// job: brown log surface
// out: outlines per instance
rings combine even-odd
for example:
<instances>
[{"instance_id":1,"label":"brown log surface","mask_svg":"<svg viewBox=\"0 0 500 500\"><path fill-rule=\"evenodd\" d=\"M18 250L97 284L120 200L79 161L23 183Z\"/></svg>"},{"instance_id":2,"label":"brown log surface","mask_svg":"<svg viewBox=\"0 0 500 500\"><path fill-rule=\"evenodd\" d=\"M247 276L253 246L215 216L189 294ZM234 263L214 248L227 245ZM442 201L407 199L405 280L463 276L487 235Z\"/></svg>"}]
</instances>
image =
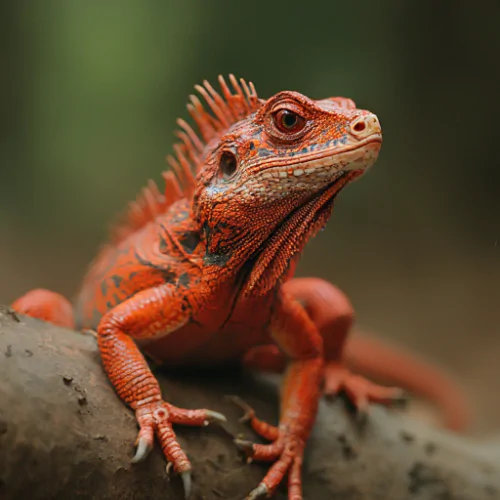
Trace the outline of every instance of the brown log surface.
<instances>
[{"instance_id":1,"label":"brown log surface","mask_svg":"<svg viewBox=\"0 0 500 500\"><path fill-rule=\"evenodd\" d=\"M158 445L143 464L130 465L137 429L133 413L119 401L102 370L95 340L92 336L61 329L42 322L14 315L3 309L0 313L0 499L182 499L182 487L179 478L165 473L165 460ZM398 413L373 406L365 426L360 426L341 398L334 402L322 402L317 422L306 452L303 476L305 499L312 500L500 500L500 447L479 443L432 428ZM246 465L231 441L239 434L255 439L248 427L237 421L242 412L224 397L228 394L237 394L254 406L260 416L276 423L278 414L277 388L274 382L228 370L214 374L173 374L157 373L166 399L181 407L205 407L225 413L228 424L198 429L177 428L178 438L193 463L194 500L242 499L263 477L265 466L257 464ZM277 492L276 499L286 499L285 486Z\"/></svg>"}]
</instances>

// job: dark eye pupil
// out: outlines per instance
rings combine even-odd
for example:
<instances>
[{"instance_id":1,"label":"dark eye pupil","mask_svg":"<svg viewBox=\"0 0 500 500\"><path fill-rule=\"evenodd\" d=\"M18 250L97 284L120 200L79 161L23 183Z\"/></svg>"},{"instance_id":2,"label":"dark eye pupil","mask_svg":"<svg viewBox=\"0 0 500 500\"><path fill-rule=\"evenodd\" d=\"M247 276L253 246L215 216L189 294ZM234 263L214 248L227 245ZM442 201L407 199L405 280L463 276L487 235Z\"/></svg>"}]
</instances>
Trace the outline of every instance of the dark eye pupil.
<instances>
[{"instance_id":1,"label":"dark eye pupil","mask_svg":"<svg viewBox=\"0 0 500 500\"><path fill-rule=\"evenodd\" d=\"M220 158L219 167L223 177L226 179L232 176L235 172L237 168L237 160L234 154L226 151L227 152L223 152Z\"/></svg>"},{"instance_id":2,"label":"dark eye pupil","mask_svg":"<svg viewBox=\"0 0 500 500\"><path fill-rule=\"evenodd\" d=\"M290 128L294 127L297 123L297 116L295 113L289 112L284 112L282 118L282 123L285 128Z\"/></svg>"},{"instance_id":3,"label":"dark eye pupil","mask_svg":"<svg viewBox=\"0 0 500 500\"><path fill-rule=\"evenodd\" d=\"M282 109L273 114L273 118L275 127L282 133L287 135L294 134L302 130L306 124L306 120L299 114L293 111L286 109Z\"/></svg>"}]
</instances>

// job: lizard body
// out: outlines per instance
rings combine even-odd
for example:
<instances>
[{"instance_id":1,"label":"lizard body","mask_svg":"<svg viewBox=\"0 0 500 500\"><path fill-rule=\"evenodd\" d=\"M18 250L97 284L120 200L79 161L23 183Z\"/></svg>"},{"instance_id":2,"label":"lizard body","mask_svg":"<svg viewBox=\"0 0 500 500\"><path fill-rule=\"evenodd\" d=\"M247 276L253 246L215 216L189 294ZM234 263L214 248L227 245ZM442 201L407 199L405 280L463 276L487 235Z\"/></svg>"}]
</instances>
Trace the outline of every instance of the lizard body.
<instances>
[{"instance_id":1,"label":"lizard body","mask_svg":"<svg viewBox=\"0 0 500 500\"><path fill-rule=\"evenodd\" d=\"M115 229L110 243L103 247L86 275L73 311L64 297L42 290L32 291L12 304L15 310L62 325L96 329L103 365L119 396L134 410L140 427L135 461L144 459L152 446L155 433L169 462L182 476L189 495L191 464L176 440L171 424L202 425L225 417L209 410L182 410L163 400L159 386L137 346L170 366L203 365L239 362L260 370L285 371L279 426L275 427L258 420L250 411L250 424L270 445L237 442L253 459L274 462L265 478L247 498L271 495L288 472L289 499L302 499L300 473L303 451L315 419L324 376L326 393L335 394L343 389L359 409L364 410L369 401L392 402L402 395L398 389L381 387L350 373L343 363L343 346L354 316L349 302L339 289L319 279L292 279L298 258L308 239L327 223L336 196L345 185L361 176L376 160L382 139L379 121L374 114L357 108L351 99L333 98L315 101L296 92L281 92L267 100L259 99L252 84L230 77L232 89L220 78L222 96L207 82L197 88L210 109L205 109L197 97L192 96L188 108L200 132L196 133L185 121L179 119L181 142L175 146L176 157L168 157L172 170L164 174L166 187L164 194L151 182Z\"/></svg>"}]
</instances>

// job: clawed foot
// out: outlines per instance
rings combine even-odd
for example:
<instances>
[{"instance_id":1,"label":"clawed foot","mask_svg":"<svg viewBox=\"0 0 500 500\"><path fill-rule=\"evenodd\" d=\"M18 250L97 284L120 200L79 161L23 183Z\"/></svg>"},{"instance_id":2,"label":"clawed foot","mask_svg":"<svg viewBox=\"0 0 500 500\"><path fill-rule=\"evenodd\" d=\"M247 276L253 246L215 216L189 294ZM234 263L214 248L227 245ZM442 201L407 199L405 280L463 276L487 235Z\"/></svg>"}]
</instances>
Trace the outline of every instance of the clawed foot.
<instances>
[{"instance_id":1,"label":"clawed foot","mask_svg":"<svg viewBox=\"0 0 500 500\"><path fill-rule=\"evenodd\" d=\"M325 383L324 392L325 396L336 396L339 392L343 391L355 407L361 419L365 419L370 402L380 403L386 405L395 405L402 406L406 404L407 400L406 394L402 389L394 387L386 387L378 385L368 380L363 377L352 373L339 363L328 363L325 368Z\"/></svg>"},{"instance_id":2,"label":"clawed foot","mask_svg":"<svg viewBox=\"0 0 500 500\"><path fill-rule=\"evenodd\" d=\"M273 441L269 444L258 444L247 440L235 439L234 441L237 446L247 457L249 462L254 461L274 462L260 484L247 496L245 500L254 500L259 498L271 496L282 480L288 472L288 494L289 500L302 500L301 471L305 443L303 439L291 432L282 432L277 428L257 418L253 409L238 397L232 395L230 399L245 411L245 415L239 420L249 423L257 434L267 440Z\"/></svg>"},{"instance_id":3,"label":"clawed foot","mask_svg":"<svg viewBox=\"0 0 500 500\"><path fill-rule=\"evenodd\" d=\"M172 428L172 424L176 424L192 426L205 426L212 422L225 422L226 418L222 414L205 409L193 410L182 409L163 401L158 401L141 405L136 408L136 416L140 429L136 441L137 449L131 463L136 463L144 460L151 450L154 442L154 435L156 434L167 460L167 474L171 467L181 476L184 485L185 499L189 498L191 491L191 463L177 441L175 434Z\"/></svg>"},{"instance_id":4,"label":"clawed foot","mask_svg":"<svg viewBox=\"0 0 500 500\"><path fill-rule=\"evenodd\" d=\"M286 474L288 473L288 492L289 500L302 500L301 473L304 447L305 445L304 440L292 433L283 432L279 434L278 438L272 443L264 445L236 439L235 442L239 449L244 452L250 461L252 460L270 462L274 461L267 474L258 486L247 496L246 500L252 500L263 497L271 496Z\"/></svg>"},{"instance_id":5,"label":"clawed foot","mask_svg":"<svg viewBox=\"0 0 500 500\"><path fill-rule=\"evenodd\" d=\"M301 471L305 441L300 434L289 431L284 431L257 418L253 409L237 396L229 396L229 399L243 410L244 414L240 421L248 423L259 436L271 442L270 444L257 444L247 440L235 439L235 444L247 457L248 461L259 461L274 462L262 482L247 496L245 500L254 500L259 498L271 496L282 480L288 472L288 500L302 500ZM380 386L360 376L353 374L339 363L329 363L325 369L325 395L334 396L343 390L357 409L359 417L365 420L370 402L392 405L401 405L406 403L407 399L404 391L398 388Z\"/></svg>"}]
</instances>

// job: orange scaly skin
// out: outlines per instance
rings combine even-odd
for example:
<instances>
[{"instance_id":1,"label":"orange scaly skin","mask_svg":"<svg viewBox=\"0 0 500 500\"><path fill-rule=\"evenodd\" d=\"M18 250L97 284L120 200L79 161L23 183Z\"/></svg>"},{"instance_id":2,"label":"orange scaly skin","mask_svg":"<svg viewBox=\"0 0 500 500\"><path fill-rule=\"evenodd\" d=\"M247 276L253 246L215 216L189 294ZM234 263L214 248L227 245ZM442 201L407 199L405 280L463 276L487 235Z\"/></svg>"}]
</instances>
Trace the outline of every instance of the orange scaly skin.
<instances>
[{"instance_id":1,"label":"orange scaly skin","mask_svg":"<svg viewBox=\"0 0 500 500\"><path fill-rule=\"evenodd\" d=\"M300 474L304 447L314 422L326 372L326 391L333 394L343 389L362 410L369 401L391 402L400 396L400 390L381 387L350 373L342 363L344 342L352 321L352 307L340 291L322 280L292 280L298 257L308 239L327 223L337 193L374 163L381 145L381 129L376 115L357 109L350 99L334 98L315 101L295 92L282 92L266 100L259 99L252 84L230 77L232 91L221 77L222 97L206 82L197 88L211 110L207 111L194 95L188 108L198 128L199 136L184 120L179 120L181 142L175 146L176 157L168 157L172 170L164 174L166 187L163 195L152 182L130 208L124 221L115 230L111 243L102 249L86 276L74 309L77 327L96 329L104 367L118 395L134 410L140 427L134 461L143 460L152 446L155 433L168 461L183 478L187 496L190 491L190 462L175 438L171 424L200 425L225 419L221 414L207 410L184 410L167 403L139 348L170 365L211 365L237 360L261 369L285 370L279 426L275 427L258 420L248 407L248 417L255 431L271 442L267 445L237 442L253 459L274 462L260 485L247 496L251 499L271 494L288 472L289 499L302 499ZM65 298L39 289L14 302L13 309L66 326L73 325L73 312Z\"/></svg>"}]
</instances>

